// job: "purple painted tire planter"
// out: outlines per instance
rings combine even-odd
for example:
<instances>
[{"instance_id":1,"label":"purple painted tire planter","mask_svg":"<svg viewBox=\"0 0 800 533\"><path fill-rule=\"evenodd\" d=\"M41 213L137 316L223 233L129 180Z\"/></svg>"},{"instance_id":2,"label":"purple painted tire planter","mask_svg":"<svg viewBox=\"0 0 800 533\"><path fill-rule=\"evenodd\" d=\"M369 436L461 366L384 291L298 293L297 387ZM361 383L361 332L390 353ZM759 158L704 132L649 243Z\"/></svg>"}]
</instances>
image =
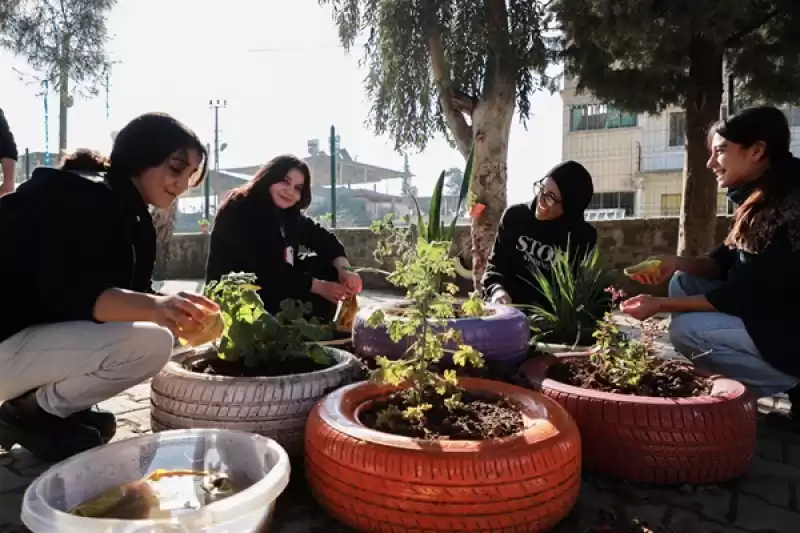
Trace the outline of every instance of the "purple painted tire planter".
<instances>
[{"instance_id":1,"label":"purple painted tire planter","mask_svg":"<svg viewBox=\"0 0 800 533\"><path fill-rule=\"evenodd\" d=\"M504 305L486 304L486 308L495 311L492 315L479 318L463 318L450 320L444 325L433 327L437 330L452 328L461 332L464 343L472 346L483 354L486 361L507 363L511 364L520 362L526 358L528 352L530 335L528 317L518 309ZM361 309L355 319L353 329L353 341L355 353L363 357L385 356L391 359L401 358L408 346L408 342L395 343L391 340L385 327L371 328L367 326L367 320L375 309L397 307L403 305L394 303L380 306ZM447 348L454 349L455 345L448 345Z\"/></svg>"}]
</instances>

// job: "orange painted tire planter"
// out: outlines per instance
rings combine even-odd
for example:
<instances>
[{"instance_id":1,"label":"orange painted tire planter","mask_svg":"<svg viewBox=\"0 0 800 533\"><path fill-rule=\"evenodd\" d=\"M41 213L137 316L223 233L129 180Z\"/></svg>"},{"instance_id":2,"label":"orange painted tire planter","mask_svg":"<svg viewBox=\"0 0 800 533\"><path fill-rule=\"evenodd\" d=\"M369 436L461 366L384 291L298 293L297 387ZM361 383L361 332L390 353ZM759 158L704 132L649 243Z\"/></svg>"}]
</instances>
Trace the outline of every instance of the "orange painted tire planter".
<instances>
[{"instance_id":1,"label":"orange painted tire planter","mask_svg":"<svg viewBox=\"0 0 800 533\"><path fill-rule=\"evenodd\" d=\"M573 416L579 427L584 443L583 460L586 471L600 473L633 482L655 484L715 484L738 477L746 471L756 450L756 404L744 385L736 381L706 373L698 369L699 374L712 378L715 383L709 396L685 398L657 398L608 393L575 387L547 378L549 368L563 358L589 357L586 353L537 356L522 365L521 370L533 387L560 403Z\"/></svg>"},{"instance_id":2,"label":"orange painted tire planter","mask_svg":"<svg viewBox=\"0 0 800 533\"><path fill-rule=\"evenodd\" d=\"M557 403L538 393L508 384L475 378L461 378L461 386L473 392L504 395L522 410L525 426L520 434L490 441L426 441L375 431L361 424L357 418L359 409L370 402L383 397L395 389L363 382L344 387L323 398L310 413L306 430L306 472L314 497L336 519L363 532L397 533L430 531L450 533L532 533L546 531L567 515L576 502L580 487L581 461L581 441L575 422Z\"/></svg>"}]
</instances>

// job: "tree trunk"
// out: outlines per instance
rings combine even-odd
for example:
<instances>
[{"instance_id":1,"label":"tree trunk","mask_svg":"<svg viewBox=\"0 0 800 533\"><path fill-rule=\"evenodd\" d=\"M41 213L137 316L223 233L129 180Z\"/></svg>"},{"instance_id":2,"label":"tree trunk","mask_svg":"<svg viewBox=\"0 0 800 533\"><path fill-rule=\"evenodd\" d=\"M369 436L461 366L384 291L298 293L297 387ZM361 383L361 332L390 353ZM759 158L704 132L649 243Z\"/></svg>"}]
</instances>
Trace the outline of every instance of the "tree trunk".
<instances>
[{"instance_id":1,"label":"tree trunk","mask_svg":"<svg viewBox=\"0 0 800 533\"><path fill-rule=\"evenodd\" d=\"M178 202L176 201L167 209L157 209L153 214L154 223L156 231L157 245L156 264L154 270L154 277L158 279L164 279L167 274L167 268L170 255L170 250L177 212Z\"/></svg>"},{"instance_id":2,"label":"tree trunk","mask_svg":"<svg viewBox=\"0 0 800 533\"><path fill-rule=\"evenodd\" d=\"M59 140L59 157L64 157L67 148L68 124L68 111L71 106L69 90L69 75L70 67L69 48L71 40L69 34L65 34L62 41L61 52L59 58Z\"/></svg>"},{"instance_id":3,"label":"tree trunk","mask_svg":"<svg viewBox=\"0 0 800 533\"><path fill-rule=\"evenodd\" d=\"M508 144L512 120L515 108L513 89L509 98L507 92L499 93L505 97L480 102L473 113L473 126L475 150L474 176L471 186L476 202L485 204L486 208L480 216L473 219L471 228L473 264L473 280L476 291L482 290L482 278L486 269L488 257L492 249L499 224L507 204L507 166Z\"/></svg>"},{"instance_id":4,"label":"tree trunk","mask_svg":"<svg viewBox=\"0 0 800 533\"><path fill-rule=\"evenodd\" d=\"M710 42L701 38L697 38L690 50L691 60L690 75L691 85L685 106L686 117L684 174L683 179L683 193L677 254L687 256L696 256L705 253L715 244L718 187L714 174L705 166L709 157L708 146L708 131L711 125L719 119L723 88L723 51Z\"/></svg>"}]
</instances>

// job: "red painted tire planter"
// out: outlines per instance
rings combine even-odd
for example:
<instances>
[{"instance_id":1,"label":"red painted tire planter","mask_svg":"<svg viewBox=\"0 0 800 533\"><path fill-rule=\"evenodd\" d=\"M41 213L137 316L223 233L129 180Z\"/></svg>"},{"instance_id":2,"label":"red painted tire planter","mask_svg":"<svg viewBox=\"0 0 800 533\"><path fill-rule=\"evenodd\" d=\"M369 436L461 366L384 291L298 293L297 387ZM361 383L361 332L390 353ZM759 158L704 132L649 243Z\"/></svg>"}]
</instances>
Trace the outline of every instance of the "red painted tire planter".
<instances>
[{"instance_id":1,"label":"red painted tire planter","mask_svg":"<svg viewBox=\"0 0 800 533\"><path fill-rule=\"evenodd\" d=\"M567 515L577 500L581 482L581 442L575 422L557 403L533 391L507 384L475 378L461 378L461 385L469 391L503 395L522 409L526 428L517 435L490 441L424 441L372 430L358 422L357 413L361 407L386 395L394 389L363 382L338 389L321 400L310 414L306 429L306 472L314 497L336 519L362 532L416 533L423 531L450 533L532 533L546 531Z\"/></svg>"},{"instance_id":2,"label":"red painted tire planter","mask_svg":"<svg viewBox=\"0 0 800 533\"><path fill-rule=\"evenodd\" d=\"M557 356L547 355L539 356L524 363L520 369L533 386L565 407L577 422L584 444L583 459L586 470L640 483L659 484L715 484L737 477L744 473L755 453L756 443L756 403L743 384L730 379L715 376L711 396L671 399L614 394L575 387L547 378L549 368L563 358L588 357L588 353ZM712 376L698 369L700 375Z\"/></svg>"},{"instance_id":3,"label":"red painted tire planter","mask_svg":"<svg viewBox=\"0 0 800 533\"><path fill-rule=\"evenodd\" d=\"M448 320L445 324L434 326L435 330L454 329L460 332L464 343L472 346L483 354L485 361L509 363L519 363L527 357L530 337L530 328L528 318L522 311L509 306L493 304L486 304L487 309L494 311L492 315L479 318L463 318ZM353 343L356 354L371 358L382 355L394 360L403 356L411 341L395 343L391 340L385 327L372 328L367 325L367 320L376 309L382 308L401 307L402 303L396 303L361 309L355 319L353 327ZM402 320L402 317L392 317L393 320ZM454 349L455 345L451 345L447 348Z\"/></svg>"}]
</instances>

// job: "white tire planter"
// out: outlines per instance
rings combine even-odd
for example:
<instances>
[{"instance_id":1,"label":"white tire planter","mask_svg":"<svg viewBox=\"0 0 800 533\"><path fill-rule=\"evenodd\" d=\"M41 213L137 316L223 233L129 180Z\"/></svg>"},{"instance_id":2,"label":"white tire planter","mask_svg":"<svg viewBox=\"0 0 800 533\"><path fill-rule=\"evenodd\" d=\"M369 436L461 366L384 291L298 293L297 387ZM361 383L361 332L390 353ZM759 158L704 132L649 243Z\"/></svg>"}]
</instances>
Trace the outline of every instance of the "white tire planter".
<instances>
[{"instance_id":1,"label":"white tire planter","mask_svg":"<svg viewBox=\"0 0 800 533\"><path fill-rule=\"evenodd\" d=\"M351 353L325 346L326 351L338 361L334 366L311 373L271 377L231 377L203 374L187 370L184 365L198 359L216 354L214 348L207 345L195 350L175 356L151 382L151 414L153 431L176 429L216 428L236 430L259 434L273 439L283 446L290 455L302 454L304 446L304 431L308 413L318 400L330 392L357 379L362 365Z\"/></svg>"}]
</instances>

